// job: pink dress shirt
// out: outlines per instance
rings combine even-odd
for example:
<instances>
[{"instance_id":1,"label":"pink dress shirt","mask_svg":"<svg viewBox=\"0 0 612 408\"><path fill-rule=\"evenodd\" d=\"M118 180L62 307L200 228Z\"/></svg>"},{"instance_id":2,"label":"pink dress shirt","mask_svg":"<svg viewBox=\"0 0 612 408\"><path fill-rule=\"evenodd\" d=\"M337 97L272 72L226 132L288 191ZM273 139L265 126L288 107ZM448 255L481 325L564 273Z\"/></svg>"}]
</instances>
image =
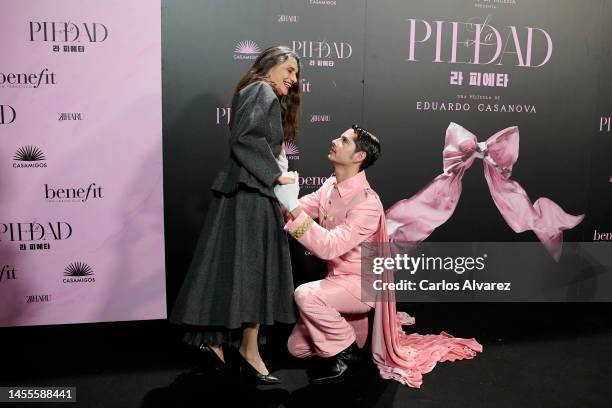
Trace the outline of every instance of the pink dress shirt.
<instances>
[{"instance_id":1,"label":"pink dress shirt","mask_svg":"<svg viewBox=\"0 0 612 408\"><path fill-rule=\"evenodd\" d=\"M342 286L356 298L361 299L361 243L377 239L375 235L384 216L384 210L378 195L371 189L364 172L362 171L352 177L337 184L336 177L330 177L319 190L303 197L298 201L303 211L296 219L287 222L284 229L291 233L299 242L316 256L327 261L328 273L326 278ZM318 218L319 224L310 222L310 218ZM295 232L303 225L304 231L300 234ZM364 302L373 307L375 302Z\"/></svg>"}]
</instances>

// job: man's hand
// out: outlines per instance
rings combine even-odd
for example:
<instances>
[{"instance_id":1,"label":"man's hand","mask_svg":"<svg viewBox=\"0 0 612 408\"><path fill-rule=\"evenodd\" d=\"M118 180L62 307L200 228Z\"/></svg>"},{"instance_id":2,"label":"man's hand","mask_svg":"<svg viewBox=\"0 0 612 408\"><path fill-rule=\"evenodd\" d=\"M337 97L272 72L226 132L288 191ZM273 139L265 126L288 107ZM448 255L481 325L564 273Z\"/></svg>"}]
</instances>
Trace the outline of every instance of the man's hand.
<instances>
[{"instance_id":1,"label":"man's hand","mask_svg":"<svg viewBox=\"0 0 612 408\"><path fill-rule=\"evenodd\" d=\"M299 184L300 183L296 182L292 184L276 185L274 188L274 192L278 200L284 208L290 212L299 207L298 197L299 191Z\"/></svg>"}]
</instances>

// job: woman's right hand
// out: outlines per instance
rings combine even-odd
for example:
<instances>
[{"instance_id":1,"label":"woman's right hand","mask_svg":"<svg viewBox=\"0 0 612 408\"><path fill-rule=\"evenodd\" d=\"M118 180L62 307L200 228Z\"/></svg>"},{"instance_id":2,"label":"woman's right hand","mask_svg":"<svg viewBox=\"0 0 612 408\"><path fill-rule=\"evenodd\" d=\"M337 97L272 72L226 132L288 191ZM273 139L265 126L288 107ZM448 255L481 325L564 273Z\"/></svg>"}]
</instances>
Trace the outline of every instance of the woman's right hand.
<instances>
[{"instance_id":1,"label":"woman's right hand","mask_svg":"<svg viewBox=\"0 0 612 408\"><path fill-rule=\"evenodd\" d=\"M298 173L294 171L290 171L292 172L283 172L277 179L277 183L281 185L286 184L291 184L295 183L298 179Z\"/></svg>"}]
</instances>

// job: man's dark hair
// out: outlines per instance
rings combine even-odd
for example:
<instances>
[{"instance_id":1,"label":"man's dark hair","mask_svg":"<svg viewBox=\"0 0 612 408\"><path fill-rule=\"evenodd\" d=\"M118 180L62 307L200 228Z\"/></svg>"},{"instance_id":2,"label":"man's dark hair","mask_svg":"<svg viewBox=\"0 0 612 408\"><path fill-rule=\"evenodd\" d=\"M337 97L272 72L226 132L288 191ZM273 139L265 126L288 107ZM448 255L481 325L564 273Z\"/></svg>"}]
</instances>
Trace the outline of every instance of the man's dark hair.
<instances>
[{"instance_id":1,"label":"man's dark hair","mask_svg":"<svg viewBox=\"0 0 612 408\"><path fill-rule=\"evenodd\" d=\"M365 151L366 157L360 165L360 171L364 170L374 164L380 155L381 151L380 141L373 134L357 125L353 124L352 128L356 134L354 142L356 146L355 152Z\"/></svg>"}]
</instances>

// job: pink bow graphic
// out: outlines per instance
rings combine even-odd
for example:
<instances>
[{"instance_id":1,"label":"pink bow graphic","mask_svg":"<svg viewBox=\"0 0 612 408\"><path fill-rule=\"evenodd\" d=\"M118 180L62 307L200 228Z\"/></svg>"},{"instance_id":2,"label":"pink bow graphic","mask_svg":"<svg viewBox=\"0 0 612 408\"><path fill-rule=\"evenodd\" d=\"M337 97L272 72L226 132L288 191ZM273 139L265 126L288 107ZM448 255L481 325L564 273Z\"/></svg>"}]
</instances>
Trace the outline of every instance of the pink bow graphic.
<instances>
[{"instance_id":1,"label":"pink bow graphic","mask_svg":"<svg viewBox=\"0 0 612 408\"><path fill-rule=\"evenodd\" d=\"M387 211L386 215L390 241L418 243L424 240L438 227L448 220L453 214L462 190L461 179L476 158L482 158L484 165L484 174L494 202L507 224L517 233L532 230L554 259L558 261L561 254L564 230L573 228L583 220L584 215L574 216L566 213L552 200L542 197L532 204L527 194L517 181L510 180L513 165L518 158L519 144L519 132L516 126L499 131L485 142L478 143L475 135L459 125L451 122L446 132L443 160L444 172L431 181L427 186L410 198L399 201Z\"/></svg>"}]
</instances>

